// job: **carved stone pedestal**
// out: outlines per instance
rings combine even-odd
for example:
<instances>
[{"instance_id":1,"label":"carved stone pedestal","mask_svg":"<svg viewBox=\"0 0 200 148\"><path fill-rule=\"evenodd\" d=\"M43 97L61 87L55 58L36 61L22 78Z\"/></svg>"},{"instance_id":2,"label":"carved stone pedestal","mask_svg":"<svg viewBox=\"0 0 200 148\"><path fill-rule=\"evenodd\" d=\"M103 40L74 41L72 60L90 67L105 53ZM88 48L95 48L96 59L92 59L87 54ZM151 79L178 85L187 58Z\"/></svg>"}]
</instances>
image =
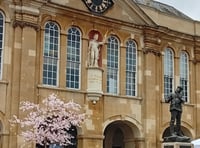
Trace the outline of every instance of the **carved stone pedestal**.
<instances>
[{"instance_id":1,"label":"carved stone pedestal","mask_svg":"<svg viewBox=\"0 0 200 148\"><path fill-rule=\"evenodd\" d=\"M87 85L87 99L93 103L94 104L96 104L99 100L99 99L102 95L103 94L102 87L102 80L103 70L101 68L97 67L89 67L88 69L88 73L87 80L88 78Z\"/></svg>"},{"instance_id":2,"label":"carved stone pedestal","mask_svg":"<svg viewBox=\"0 0 200 148\"><path fill-rule=\"evenodd\" d=\"M192 143L180 142L166 142L162 144L162 148L194 148L194 147Z\"/></svg>"}]
</instances>

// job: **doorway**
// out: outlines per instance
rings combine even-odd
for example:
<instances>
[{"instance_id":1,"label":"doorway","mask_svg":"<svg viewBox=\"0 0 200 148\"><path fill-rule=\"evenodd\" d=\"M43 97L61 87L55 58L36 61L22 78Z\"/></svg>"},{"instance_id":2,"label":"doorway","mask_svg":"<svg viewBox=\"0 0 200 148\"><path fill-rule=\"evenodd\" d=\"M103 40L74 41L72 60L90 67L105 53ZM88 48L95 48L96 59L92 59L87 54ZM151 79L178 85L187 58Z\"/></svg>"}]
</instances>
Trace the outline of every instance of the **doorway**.
<instances>
[{"instance_id":1,"label":"doorway","mask_svg":"<svg viewBox=\"0 0 200 148\"><path fill-rule=\"evenodd\" d=\"M103 143L103 148L135 148L139 148L138 144L137 137L140 137L139 133L140 133L138 129L134 124L127 121L114 121L107 126L104 131L104 138L105 136Z\"/></svg>"}]
</instances>

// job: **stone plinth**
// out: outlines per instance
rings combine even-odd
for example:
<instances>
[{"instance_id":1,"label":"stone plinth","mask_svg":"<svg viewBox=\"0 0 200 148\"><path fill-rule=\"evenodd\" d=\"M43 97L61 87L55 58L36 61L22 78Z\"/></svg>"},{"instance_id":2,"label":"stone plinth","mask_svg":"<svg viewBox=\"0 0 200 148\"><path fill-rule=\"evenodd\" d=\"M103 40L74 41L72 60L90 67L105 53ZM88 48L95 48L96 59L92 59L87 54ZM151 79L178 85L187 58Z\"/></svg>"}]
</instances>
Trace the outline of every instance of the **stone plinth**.
<instances>
[{"instance_id":1,"label":"stone plinth","mask_svg":"<svg viewBox=\"0 0 200 148\"><path fill-rule=\"evenodd\" d=\"M184 142L189 143L191 141L190 137L184 136L172 135L174 136L164 137L164 142Z\"/></svg>"},{"instance_id":2,"label":"stone plinth","mask_svg":"<svg viewBox=\"0 0 200 148\"><path fill-rule=\"evenodd\" d=\"M194 148L194 147L192 143L180 142L166 142L162 144L162 148Z\"/></svg>"},{"instance_id":3,"label":"stone plinth","mask_svg":"<svg viewBox=\"0 0 200 148\"><path fill-rule=\"evenodd\" d=\"M87 95L88 100L92 101L94 105L95 103L96 105L96 103L102 95L103 94L102 87L102 80L103 70L101 68L97 67L89 67L88 69L87 84Z\"/></svg>"}]
</instances>

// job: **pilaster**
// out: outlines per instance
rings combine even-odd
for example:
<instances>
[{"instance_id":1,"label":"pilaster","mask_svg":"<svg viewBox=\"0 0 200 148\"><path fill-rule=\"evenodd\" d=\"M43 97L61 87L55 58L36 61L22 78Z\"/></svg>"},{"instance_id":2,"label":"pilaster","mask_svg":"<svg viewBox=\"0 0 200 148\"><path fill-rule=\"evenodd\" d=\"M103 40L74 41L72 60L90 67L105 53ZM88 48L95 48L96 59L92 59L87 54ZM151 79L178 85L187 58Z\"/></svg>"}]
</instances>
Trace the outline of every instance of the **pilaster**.
<instances>
[{"instance_id":1,"label":"pilaster","mask_svg":"<svg viewBox=\"0 0 200 148\"><path fill-rule=\"evenodd\" d=\"M39 10L26 6L20 5L16 5L14 6L10 6L13 10L15 14L12 22L14 34L12 60L13 58L12 65L12 85L11 92L12 96L11 100L12 104L10 109L11 111L11 115L15 115L22 116L22 114L19 110L19 102L27 100L32 102L36 102L36 82L38 82L36 79L36 71L39 67L39 65L36 65L37 57L37 34L40 28L37 23L38 23L39 14ZM19 132L15 132L20 129L16 129L18 128L11 130L11 138L9 139L11 144L10 147L16 147L16 143L17 141L19 147L23 145L24 142L19 135L16 134Z\"/></svg>"},{"instance_id":2,"label":"pilaster","mask_svg":"<svg viewBox=\"0 0 200 148\"><path fill-rule=\"evenodd\" d=\"M196 123L197 127L196 136L199 137L200 135L200 129L198 125L200 125L200 119L198 118L200 115L200 102L198 98L200 97L200 81L198 81L200 78L199 72L200 70L200 37L195 37L194 40L195 38L194 54L194 58L195 56L193 63L194 61L195 67L195 76L197 76L193 79L196 81L194 81L196 88L195 87L196 93L195 91L196 95L195 93L196 103L195 101L196 105Z\"/></svg>"},{"instance_id":3,"label":"pilaster","mask_svg":"<svg viewBox=\"0 0 200 148\"><path fill-rule=\"evenodd\" d=\"M101 148L103 147L103 140L102 129L101 129L103 121L103 108L102 93L103 95L102 86L102 79L103 71L101 68L92 66L87 68L87 101L88 107L86 112L88 112L89 116L87 119L86 124L86 131L84 135L84 138L80 141L82 141L82 147L94 148L92 147Z\"/></svg>"},{"instance_id":4,"label":"pilaster","mask_svg":"<svg viewBox=\"0 0 200 148\"><path fill-rule=\"evenodd\" d=\"M144 119L145 135L145 147L152 148L157 147L156 143L158 134L157 136L155 134L159 128L158 115L159 117L159 105L158 103L160 102L158 85L159 85L158 79L160 82L160 75L158 75L158 70L160 65L159 65L161 57L160 44L159 33L155 29L146 27L144 30L144 46L143 50L144 56L144 87L145 85L144 92L144 109L145 107L144 115L145 121Z\"/></svg>"}]
</instances>

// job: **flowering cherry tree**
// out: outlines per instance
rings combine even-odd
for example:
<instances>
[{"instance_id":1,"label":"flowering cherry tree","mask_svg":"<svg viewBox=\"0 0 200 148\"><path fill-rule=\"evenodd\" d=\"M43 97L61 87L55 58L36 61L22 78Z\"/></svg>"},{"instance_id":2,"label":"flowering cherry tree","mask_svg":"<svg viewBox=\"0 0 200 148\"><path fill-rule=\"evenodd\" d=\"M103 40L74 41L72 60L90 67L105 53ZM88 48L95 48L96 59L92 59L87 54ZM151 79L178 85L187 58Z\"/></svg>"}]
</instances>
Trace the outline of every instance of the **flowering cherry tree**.
<instances>
[{"instance_id":1,"label":"flowering cherry tree","mask_svg":"<svg viewBox=\"0 0 200 148\"><path fill-rule=\"evenodd\" d=\"M22 129L22 133L21 133L25 140L26 141L32 141L41 145L47 146L53 143L57 143L61 146L66 146L72 144L70 139L75 138L68 132L70 128L80 126L83 122L85 117L83 113L80 113L81 106L78 104L71 101L67 103L66 103L60 99L54 94L52 94L43 100L41 104L35 104L28 101L22 102L20 104L20 110L24 112L25 113L25 117L23 119L19 119L15 114L13 117L10 121L12 125L15 124L19 124Z\"/></svg>"}]
</instances>

